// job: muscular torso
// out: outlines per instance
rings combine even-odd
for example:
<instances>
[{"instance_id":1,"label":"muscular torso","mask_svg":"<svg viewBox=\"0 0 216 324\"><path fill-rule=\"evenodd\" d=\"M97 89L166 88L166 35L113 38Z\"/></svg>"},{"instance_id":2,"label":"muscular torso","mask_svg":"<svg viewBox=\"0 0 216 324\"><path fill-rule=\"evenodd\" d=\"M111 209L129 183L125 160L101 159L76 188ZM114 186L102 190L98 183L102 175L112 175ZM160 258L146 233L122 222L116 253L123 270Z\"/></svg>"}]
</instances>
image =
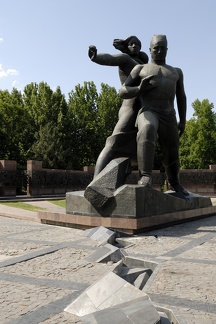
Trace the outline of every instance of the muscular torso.
<instances>
[{"instance_id":1,"label":"muscular torso","mask_svg":"<svg viewBox=\"0 0 216 324\"><path fill-rule=\"evenodd\" d=\"M141 79L145 78L146 76L153 75L153 77L150 83L156 86L155 87L143 93L144 94L140 93L140 97L142 102L142 107L152 107L154 111L162 112L169 112L174 109L174 100L176 92L176 86L179 76L178 69L165 64L163 65L157 65L153 63L145 64L141 70L139 75Z\"/></svg>"}]
</instances>

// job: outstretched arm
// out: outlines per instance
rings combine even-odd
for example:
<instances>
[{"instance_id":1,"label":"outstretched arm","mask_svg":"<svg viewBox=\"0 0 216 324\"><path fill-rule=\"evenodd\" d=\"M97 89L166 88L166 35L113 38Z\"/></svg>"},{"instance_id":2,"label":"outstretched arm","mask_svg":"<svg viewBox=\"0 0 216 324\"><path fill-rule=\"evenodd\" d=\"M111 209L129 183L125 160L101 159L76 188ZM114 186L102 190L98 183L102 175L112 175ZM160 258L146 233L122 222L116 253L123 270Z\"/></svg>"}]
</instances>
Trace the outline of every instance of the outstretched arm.
<instances>
[{"instance_id":1,"label":"outstretched arm","mask_svg":"<svg viewBox=\"0 0 216 324\"><path fill-rule=\"evenodd\" d=\"M88 55L91 60L96 63L101 65L114 66L119 66L128 63L132 60L129 55L124 53L113 55L105 53L97 53L97 49L95 46L91 45L90 47L89 45Z\"/></svg>"},{"instance_id":2,"label":"outstretched arm","mask_svg":"<svg viewBox=\"0 0 216 324\"><path fill-rule=\"evenodd\" d=\"M182 70L177 68L178 73L179 75L179 79L177 83L176 90L176 97L177 105L179 116L179 122L178 127L179 131L179 135L180 137L183 133L185 129L186 121L187 101L185 92L184 88L183 75Z\"/></svg>"}]
</instances>

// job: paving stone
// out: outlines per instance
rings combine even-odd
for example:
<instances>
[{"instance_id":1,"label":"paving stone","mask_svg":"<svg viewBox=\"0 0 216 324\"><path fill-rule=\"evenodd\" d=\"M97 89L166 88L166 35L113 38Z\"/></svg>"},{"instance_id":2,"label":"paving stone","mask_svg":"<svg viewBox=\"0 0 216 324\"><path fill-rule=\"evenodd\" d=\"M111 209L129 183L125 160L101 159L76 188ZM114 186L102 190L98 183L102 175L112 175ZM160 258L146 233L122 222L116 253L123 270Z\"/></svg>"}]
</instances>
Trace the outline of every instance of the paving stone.
<instances>
[{"instance_id":1,"label":"paving stone","mask_svg":"<svg viewBox=\"0 0 216 324\"><path fill-rule=\"evenodd\" d=\"M82 318L64 311L65 308L79 297L92 285L112 271L116 271L116 276L120 273L122 268L126 266L130 268L148 268L154 271L141 292L147 294L158 312L167 314L168 318L175 324L216 324L216 287L215 283L216 271L216 256L215 252L216 240L216 216L208 217L183 224L162 228L126 238L130 244L122 244L126 247L120 249L124 259L116 263L88 262L85 258L98 248L98 242L83 236L82 230L46 225L22 219L22 215L22 209L16 216L21 218L17 219L0 216L0 254L10 256L12 262L17 257L12 253L24 254L33 251L38 252L31 261L21 257L18 262L10 265L1 261L0 276L0 324L39 324L82 323ZM125 302L119 299L118 305ZM128 295L128 290L126 286L125 291ZM28 216L26 210L23 215ZM44 251L52 252L43 254ZM45 250L49 247L53 249Z\"/></svg>"}]
</instances>

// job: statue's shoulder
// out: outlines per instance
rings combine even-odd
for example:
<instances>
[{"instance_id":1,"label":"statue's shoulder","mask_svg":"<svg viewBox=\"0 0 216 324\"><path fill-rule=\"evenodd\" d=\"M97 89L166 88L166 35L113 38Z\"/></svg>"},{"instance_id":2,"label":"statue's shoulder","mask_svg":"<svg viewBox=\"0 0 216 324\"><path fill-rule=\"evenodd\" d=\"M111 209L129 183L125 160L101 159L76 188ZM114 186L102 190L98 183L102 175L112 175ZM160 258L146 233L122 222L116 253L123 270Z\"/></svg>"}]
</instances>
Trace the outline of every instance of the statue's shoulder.
<instances>
[{"instance_id":1,"label":"statue's shoulder","mask_svg":"<svg viewBox=\"0 0 216 324\"><path fill-rule=\"evenodd\" d=\"M183 73L182 70L178 67L174 67L170 65L167 65L166 63L165 67L171 71L171 72L176 73L180 76L184 74Z\"/></svg>"},{"instance_id":2,"label":"statue's shoulder","mask_svg":"<svg viewBox=\"0 0 216 324\"><path fill-rule=\"evenodd\" d=\"M178 67L175 67L176 71L181 74L183 74L182 69Z\"/></svg>"},{"instance_id":3,"label":"statue's shoulder","mask_svg":"<svg viewBox=\"0 0 216 324\"><path fill-rule=\"evenodd\" d=\"M175 67L176 73L177 71L178 77L179 79L183 79L183 72L181 68L177 67Z\"/></svg>"},{"instance_id":4,"label":"statue's shoulder","mask_svg":"<svg viewBox=\"0 0 216 324\"><path fill-rule=\"evenodd\" d=\"M136 66L132 69L134 70L132 71L139 72L147 65L145 64L139 64L135 65Z\"/></svg>"},{"instance_id":5,"label":"statue's shoulder","mask_svg":"<svg viewBox=\"0 0 216 324\"><path fill-rule=\"evenodd\" d=\"M140 51L139 55L139 59L141 60L143 64L147 64L149 62L149 58L147 54L145 52L141 51Z\"/></svg>"}]
</instances>

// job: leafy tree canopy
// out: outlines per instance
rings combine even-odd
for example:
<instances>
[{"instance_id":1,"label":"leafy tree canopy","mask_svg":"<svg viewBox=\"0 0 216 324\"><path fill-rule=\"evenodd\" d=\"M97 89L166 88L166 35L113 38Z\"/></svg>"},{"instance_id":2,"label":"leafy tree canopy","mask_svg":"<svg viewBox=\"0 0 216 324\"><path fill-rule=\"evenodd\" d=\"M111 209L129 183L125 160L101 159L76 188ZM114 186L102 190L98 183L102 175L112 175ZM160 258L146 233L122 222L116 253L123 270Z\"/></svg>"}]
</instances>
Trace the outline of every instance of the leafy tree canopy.
<instances>
[{"instance_id":1,"label":"leafy tree canopy","mask_svg":"<svg viewBox=\"0 0 216 324\"><path fill-rule=\"evenodd\" d=\"M192 106L194 110L193 118L188 121L187 120L185 132L181 138L180 152L181 168L184 169L208 169L210 164L216 164L216 115L214 111L213 112L214 107L213 103L210 103L208 99L204 99L201 103L201 101L197 99L193 102Z\"/></svg>"}]
</instances>

